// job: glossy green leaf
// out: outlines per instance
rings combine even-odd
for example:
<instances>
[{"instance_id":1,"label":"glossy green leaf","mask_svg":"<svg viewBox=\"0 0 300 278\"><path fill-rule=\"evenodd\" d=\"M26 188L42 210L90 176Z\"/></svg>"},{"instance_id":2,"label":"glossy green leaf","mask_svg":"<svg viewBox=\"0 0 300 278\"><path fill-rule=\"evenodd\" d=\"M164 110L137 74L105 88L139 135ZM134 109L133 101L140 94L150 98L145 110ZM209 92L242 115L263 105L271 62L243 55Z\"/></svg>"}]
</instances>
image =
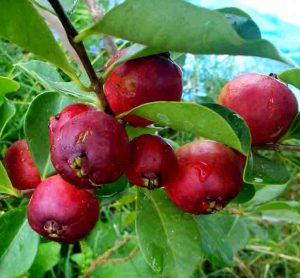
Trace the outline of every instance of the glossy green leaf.
<instances>
[{"instance_id":1,"label":"glossy green leaf","mask_svg":"<svg viewBox=\"0 0 300 278\"><path fill-rule=\"evenodd\" d=\"M49 142L48 123L49 119L54 116L58 113L66 106L74 102L74 100L59 93L55 92L50 92L39 95L35 98L31 104L26 115L25 124L25 134L27 142L33 158L41 174L42 178L46 177L54 171L50 158L50 149Z\"/></svg>"},{"instance_id":2,"label":"glossy green leaf","mask_svg":"<svg viewBox=\"0 0 300 278\"><path fill-rule=\"evenodd\" d=\"M147 262L155 272L159 273L162 277L191 277L198 263L200 262L202 253L200 246L200 241L196 223L191 215L186 214L175 206L169 199L163 190L156 190L152 191L144 190L140 190L138 194L136 228L139 245L142 252Z\"/></svg>"},{"instance_id":3,"label":"glossy green leaf","mask_svg":"<svg viewBox=\"0 0 300 278\"><path fill-rule=\"evenodd\" d=\"M72 81L70 82L65 82L60 75L56 69L56 68L49 64L38 60L33 60L26 63L21 63L17 64L18 67L32 78L39 82L43 86L50 91L57 91L69 96L78 98L82 102L97 103L97 98L94 94L90 93L84 92L78 87L76 83ZM82 78L82 83L88 83L87 78Z\"/></svg>"},{"instance_id":4,"label":"glossy green leaf","mask_svg":"<svg viewBox=\"0 0 300 278\"><path fill-rule=\"evenodd\" d=\"M3 131L7 124L15 114L16 112L15 106L8 100L4 98L3 101L2 105L0 105L0 138L1 138Z\"/></svg>"},{"instance_id":5,"label":"glossy green leaf","mask_svg":"<svg viewBox=\"0 0 300 278\"><path fill-rule=\"evenodd\" d=\"M136 43L129 47L127 51L108 68L103 75L103 79L106 80L108 76L115 67L129 60L130 60L147 56L163 52L161 49L149 47L144 45L138 44Z\"/></svg>"},{"instance_id":6,"label":"glossy green leaf","mask_svg":"<svg viewBox=\"0 0 300 278\"><path fill-rule=\"evenodd\" d=\"M255 40L245 40L238 35L232 27L229 21L219 12L210 10L193 5L182 0L154 0L150 1L146 0L128 0L109 11L100 21L84 31L76 38L77 41L81 40L87 36L93 34L106 34L121 38L167 51L186 52L196 54L222 54L247 55L264 57L286 62L279 54L275 47L270 42L261 39Z\"/></svg>"},{"instance_id":7,"label":"glossy green leaf","mask_svg":"<svg viewBox=\"0 0 300 278\"><path fill-rule=\"evenodd\" d=\"M249 201L254 197L255 193L255 188L252 184L248 184L244 183L242 188L240 192L237 196L233 201L235 203L241 204Z\"/></svg>"},{"instance_id":8,"label":"glossy green leaf","mask_svg":"<svg viewBox=\"0 0 300 278\"><path fill-rule=\"evenodd\" d=\"M20 87L19 83L11 79L6 77L0 76L0 97L4 96L7 93L13 92L17 91Z\"/></svg>"},{"instance_id":9,"label":"glossy green leaf","mask_svg":"<svg viewBox=\"0 0 300 278\"><path fill-rule=\"evenodd\" d=\"M290 178L290 174L285 165L278 157L272 160L261 155L255 152L251 152L248 158L245 171L244 172L244 181L247 183L265 185L279 185L286 184Z\"/></svg>"},{"instance_id":10,"label":"glossy green leaf","mask_svg":"<svg viewBox=\"0 0 300 278\"><path fill-rule=\"evenodd\" d=\"M261 34L259 28L256 23L252 20L250 16L242 11L236 8L225 8L221 9L215 10L222 13L227 19L230 23L234 29L240 36L241 37L247 40L252 39L261 39Z\"/></svg>"},{"instance_id":11,"label":"glossy green leaf","mask_svg":"<svg viewBox=\"0 0 300 278\"><path fill-rule=\"evenodd\" d=\"M260 204L269 202L274 199L281 195L285 190L286 189L286 185L271 185L267 186L256 186L256 191L255 195L250 201L248 205L256 205L254 206L260 205Z\"/></svg>"},{"instance_id":12,"label":"glossy green leaf","mask_svg":"<svg viewBox=\"0 0 300 278\"><path fill-rule=\"evenodd\" d=\"M141 116L163 126L167 126L180 131L184 131L192 134L221 142L247 155L250 147L250 136L248 128L242 119L235 113L228 109L217 104L214 104L208 107L194 103L178 102L154 102L139 106L126 113L119 115L119 117L129 114L133 114Z\"/></svg>"},{"instance_id":13,"label":"glossy green leaf","mask_svg":"<svg viewBox=\"0 0 300 278\"><path fill-rule=\"evenodd\" d=\"M249 233L247 227L242 218L238 216L233 217L228 215L218 214L213 215L209 215L193 216L198 225L199 233L201 236L201 243L202 249L206 257L213 263L222 266L228 266L233 265L233 259L235 254L247 244L249 237Z\"/></svg>"},{"instance_id":14,"label":"glossy green leaf","mask_svg":"<svg viewBox=\"0 0 300 278\"><path fill-rule=\"evenodd\" d=\"M284 82L292 85L299 89L300 89L300 68L293 68L295 69L290 69L283 72L278 75L279 78Z\"/></svg>"},{"instance_id":15,"label":"glossy green leaf","mask_svg":"<svg viewBox=\"0 0 300 278\"><path fill-rule=\"evenodd\" d=\"M76 74L70 65L64 53L59 46L50 30L48 26L29 0L20 0L16 1L12 0L0 0L0 17L2 23L0 29L0 36L18 45L40 57L50 62L64 71L68 75L77 80Z\"/></svg>"},{"instance_id":16,"label":"glossy green leaf","mask_svg":"<svg viewBox=\"0 0 300 278\"><path fill-rule=\"evenodd\" d=\"M12 195L18 197L20 196L20 193L13 187L5 169L1 161L0 162L0 194L5 194Z\"/></svg>"},{"instance_id":17,"label":"glossy green leaf","mask_svg":"<svg viewBox=\"0 0 300 278\"><path fill-rule=\"evenodd\" d=\"M297 115L290 126L288 130L284 136L281 140L282 141L286 139L300 139L300 113L297 114Z\"/></svg>"},{"instance_id":18,"label":"glossy green leaf","mask_svg":"<svg viewBox=\"0 0 300 278\"><path fill-rule=\"evenodd\" d=\"M17 277L25 273L29 269L33 262L37 252L38 248L39 238L38 234L33 231L29 226L26 216L26 208L25 207L18 209L9 211L0 217L0 228L1 226L0 235L0 277L11 278Z\"/></svg>"},{"instance_id":19,"label":"glossy green leaf","mask_svg":"<svg viewBox=\"0 0 300 278\"><path fill-rule=\"evenodd\" d=\"M53 268L58 262L60 258L60 252L61 246L59 243L53 242L50 242L46 243L41 243L38 248L38 251L33 264L32 265L29 271L29 277L36 278L43 278L45 273Z\"/></svg>"},{"instance_id":20,"label":"glossy green leaf","mask_svg":"<svg viewBox=\"0 0 300 278\"><path fill-rule=\"evenodd\" d=\"M299 211L300 209L300 203L296 201L274 201L265 204L259 205L261 206L256 207L256 211L273 210L288 210Z\"/></svg>"}]
</instances>

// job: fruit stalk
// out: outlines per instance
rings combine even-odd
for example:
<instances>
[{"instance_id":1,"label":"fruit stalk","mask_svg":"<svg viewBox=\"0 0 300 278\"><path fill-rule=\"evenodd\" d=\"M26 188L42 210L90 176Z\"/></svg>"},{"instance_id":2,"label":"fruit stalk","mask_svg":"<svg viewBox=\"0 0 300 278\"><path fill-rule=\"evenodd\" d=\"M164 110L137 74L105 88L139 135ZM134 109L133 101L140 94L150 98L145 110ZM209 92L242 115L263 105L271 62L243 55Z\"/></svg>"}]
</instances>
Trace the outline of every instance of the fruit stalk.
<instances>
[{"instance_id":1,"label":"fruit stalk","mask_svg":"<svg viewBox=\"0 0 300 278\"><path fill-rule=\"evenodd\" d=\"M93 67L82 42L74 43L74 39L78 34L78 33L65 12L62 6L58 0L48 0L51 5L55 11L66 32L68 39L70 43L78 55L90 80L91 84L91 89L95 92L98 97L99 101L100 101L101 109L107 113L112 114L112 113L106 100L103 90L103 83L102 79L98 77Z\"/></svg>"},{"instance_id":2,"label":"fruit stalk","mask_svg":"<svg viewBox=\"0 0 300 278\"><path fill-rule=\"evenodd\" d=\"M272 143L270 144L261 145L254 148L257 149L264 150L275 151L287 151L300 152L300 146L298 145L280 144L276 143Z\"/></svg>"}]
</instances>

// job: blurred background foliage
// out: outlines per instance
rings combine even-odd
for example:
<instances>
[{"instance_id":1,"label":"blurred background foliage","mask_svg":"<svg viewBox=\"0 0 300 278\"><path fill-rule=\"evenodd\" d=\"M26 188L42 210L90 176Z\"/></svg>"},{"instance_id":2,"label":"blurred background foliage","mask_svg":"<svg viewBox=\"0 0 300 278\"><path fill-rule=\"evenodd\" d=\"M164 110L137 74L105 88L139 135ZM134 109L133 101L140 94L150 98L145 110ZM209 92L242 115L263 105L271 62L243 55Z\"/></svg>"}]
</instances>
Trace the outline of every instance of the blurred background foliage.
<instances>
[{"instance_id":1,"label":"blurred background foliage","mask_svg":"<svg viewBox=\"0 0 300 278\"><path fill-rule=\"evenodd\" d=\"M244 205L234 204L224 211L244 220L250 233L247 237L248 243L234 258L234 265L230 267L221 267L204 259L193 277L300 277L300 240L299 231L300 220L299 209L291 210L269 210L253 212L260 206L277 197L276 201L298 201L300 196L300 176L297 168L291 168L295 176L287 187L268 186L263 188L257 187L257 192L253 199ZM110 195L109 191L99 192L103 208L98 226L89 236L85 242L81 242L73 246L61 245L43 240L39 252L39 260L50 260L48 268L38 276L39 265L36 261L29 273L29 277L76 277L96 258L109 248L113 247L115 241L126 235L131 238L130 244L117 250L112 258L125 256L136 245L134 221L136 216L135 209L135 188L129 188L125 180L121 185L111 185L120 187L118 195ZM198 103L215 101L223 85L234 76L245 72L278 73L289 67L281 63L261 58L222 55L218 56L212 55L206 56L182 55L172 52L172 56L183 69L184 77L184 100ZM12 142L24 137L23 127L25 115L31 100L37 95L46 90L40 82L18 65L37 58L5 40L0 40L0 75L12 78L20 83L21 87L17 92L7 95L17 108L17 113L7 126L0 140L0 159L7 148ZM255 1L257 9L247 5L248 1L219 1L189 0L195 4L210 8L220 8L226 6L236 6L243 9L254 18L262 32L262 36L272 42L296 63L300 61L299 57L300 49L300 37L294 36L300 31L300 27L294 22L285 22L285 17L281 18L274 11L274 6L268 13L258 5L266 2L283 10L287 3L280 1ZM131 261L116 265L112 264L103 264L94 272L92 277L155 277L139 252ZM93 36L84 41L93 64L100 73L108 58L102 41L97 36ZM92 22L91 16L85 6L84 1L79 0L74 10L70 14L71 20L80 31ZM193 139L191 135L166 129L160 133L181 145ZM0 201L0 209L3 213L16 205L16 200ZM122 1L112 0L99 0L105 11ZM119 48L126 46L128 42L121 40L115 40ZM300 7L294 0L289 8L298 11ZM299 100L299 93L296 89L292 88ZM236 234L236 240L245 234ZM61 72L63 79L69 79ZM43 258L46 252L48 257Z\"/></svg>"}]
</instances>

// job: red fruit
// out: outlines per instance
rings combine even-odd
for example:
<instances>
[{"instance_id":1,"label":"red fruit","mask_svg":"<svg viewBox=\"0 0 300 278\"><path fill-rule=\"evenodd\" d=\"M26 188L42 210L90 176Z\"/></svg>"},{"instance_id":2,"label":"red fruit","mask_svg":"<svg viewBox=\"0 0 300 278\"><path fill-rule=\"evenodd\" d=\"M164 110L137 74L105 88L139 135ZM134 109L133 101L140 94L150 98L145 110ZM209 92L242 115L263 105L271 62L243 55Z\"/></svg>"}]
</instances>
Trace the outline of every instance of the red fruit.
<instances>
[{"instance_id":1,"label":"red fruit","mask_svg":"<svg viewBox=\"0 0 300 278\"><path fill-rule=\"evenodd\" d=\"M250 129L253 145L259 145L278 141L286 132L298 112L298 105L297 100L291 90L284 84L275 78L274 77L251 73L247 74L244 74L233 79L224 86L219 97L219 103L233 110L244 118Z\"/></svg>"},{"instance_id":2,"label":"red fruit","mask_svg":"<svg viewBox=\"0 0 300 278\"><path fill-rule=\"evenodd\" d=\"M15 142L8 148L5 154L3 162L9 177L11 181L13 186L19 190L23 190L32 189L38 186L41 181L41 178L38 170L31 156L26 140L23 139Z\"/></svg>"},{"instance_id":3,"label":"red fruit","mask_svg":"<svg viewBox=\"0 0 300 278\"><path fill-rule=\"evenodd\" d=\"M181 99L182 91L182 73L180 67L168 57L164 55L153 55L128 61L116 67L110 74L104 85L104 92L110 106L115 114L120 114L130 110L135 107L145 103L157 101L178 101ZM135 115L130 115L123 118L133 126L145 126L151 124L151 122ZM117 53L108 63L107 68L128 50L124 49Z\"/></svg>"},{"instance_id":4,"label":"red fruit","mask_svg":"<svg viewBox=\"0 0 300 278\"><path fill-rule=\"evenodd\" d=\"M147 135L142 135L134 139L130 142L131 154L129 163L125 171L125 173L130 182L135 185L147 187L149 189L153 189L161 187L173 177L177 170L177 159L171 146L168 144L159 136L146 134Z\"/></svg>"},{"instance_id":5,"label":"red fruit","mask_svg":"<svg viewBox=\"0 0 300 278\"><path fill-rule=\"evenodd\" d=\"M49 128L50 144L52 144L54 139L54 133L60 130L63 125L75 116L76 116L81 113L88 111L95 110L95 108L89 105L81 103L77 103L75 104L71 104L66 107L59 113L50 119L49 124Z\"/></svg>"},{"instance_id":6,"label":"red fruit","mask_svg":"<svg viewBox=\"0 0 300 278\"><path fill-rule=\"evenodd\" d=\"M28 221L33 230L45 237L58 242L72 243L86 236L95 225L98 219L99 213L99 204L97 198L92 192L85 190L80 190L64 180L59 175L55 175L44 180L34 192L30 201L27 211Z\"/></svg>"},{"instance_id":7,"label":"red fruit","mask_svg":"<svg viewBox=\"0 0 300 278\"><path fill-rule=\"evenodd\" d=\"M69 120L59 131L55 133L55 139L51 147L51 159L54 166L57 171L64 179L78 187L87 188L97 185L114 182L120 177L124 170L129 158L129 141L124 128L116 119L100 111L89 111L80 114Z\"/></svg>"},{"instance_id":8,"label":"red fruit","mask_svg":"<svg viewBox=\"0 0 300 278\"><path fill-rule=\"evenodd\" d=\"M182 146L176 153L179 165L179 170L177 176L165 185L166 191L170 198L178 207L187 212L195 214L208 214L221 209L236 196L237 196L243 184L242 173L242 166L239 159L233 150L222 144L214 141L204 140L202 141L198 140Z\"/></svg>"}]
</instances>

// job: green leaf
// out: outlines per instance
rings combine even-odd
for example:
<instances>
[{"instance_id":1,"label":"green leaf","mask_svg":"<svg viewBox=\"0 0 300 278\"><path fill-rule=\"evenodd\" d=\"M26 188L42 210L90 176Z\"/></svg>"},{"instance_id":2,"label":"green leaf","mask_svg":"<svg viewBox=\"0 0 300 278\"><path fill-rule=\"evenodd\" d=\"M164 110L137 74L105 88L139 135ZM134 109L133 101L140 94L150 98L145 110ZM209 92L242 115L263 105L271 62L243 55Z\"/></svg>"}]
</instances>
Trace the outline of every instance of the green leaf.
<instances>
[{"instance_id":1,"label":"green leaf","mask_svg":"<svg viewBox=\"0 0 300 278\"><path fill-rule=\"evenodd\" d=\"M285 190L286 189L286 185L268 185L270 186L266 186L260 187L261 186L256 186L256 191L255 195L250 201L248 204L249 206L253 205L255 206L260 205L260 204L269 202L274 199L281 195Z\"/></svg>"},{"instance_id":2,"label":"green leaf","mask_svg":"<svg viewBox=\"0 0 300 278\"><path fill-rule=\"evenodd\" d=\"M0 17L2 23L0 29L0 36L18 45L53 64L61 69L73 79L79 81L74 71L70 65L64 53L59 46L50 30L48 26L29 0L18 0L17 2L13 0L0 0Z\"/></svg>"},{"instance_id":3,"label":"green leaf","mask_svg":"<svg viewBox=\"0 0 300 278\"><path fill-rule=\"evenodd\" d=\"M145 127L146 128L140 127L138 127L136 128L129 125L127 126L126 127L126 132L130 140L134 139L136 137L140 136L144 134L154 134L158 132L162 128L156 128L158 127L153 128Z\"/></svg>"},{"instance_id":4,"label":"green leaf","mask_svg":"<svg viewBox=\"0 0 300 278\"><path fill-rule=\"evenodd\" d=\"M76 37L76 42L92 34L106 34L167 51L186 52L196 54L222 54L245 55L264 57L286 62L279 54L275 47L270 42L261 39L253 40L245 40L238 35L232 27L229 21L219 12L195 6L182 0L154 0L150 1L146 0L128 0L112 9L98 22L86 30L82 32Z\"/></svg>"},{"instance_id":5,"label":"green leaf","mask_svg":"<svg viewBox=\"0 0 300 278\"><path fill-rule=\"evenodd\" d=\"M288 139L300 139L300 113L297 114L297 115L290 126L288 130L284 136L281 140L282 141Z\"/></svg>"},{"instance_id":6,"label":"green leaf","mask_svg":"<svg viewBox=\"0 0 300 278\"><path fill-rule=\"evenodd\" d=\"M250 16L242 11L236 8L222 8L224 9L219 9L215 11L221 12L225 16L232 26L237 33L243 38L247 40L252 39L261 39L261 34L259 28L256 23L252 20Z\"/></svg>"},{"instance_id":7,"label":"green leaf","mask_svg":"<svg viewBox=\"0 0 300 278\"><path fill-rule=\"evenodd\" d=\"M127 188L128 182L128 181L125 175L122 175L116 182L109 184L107 184L96 190L96 195L100 197L110 197L122 191L126 188Z\"/></svg>"},{"instance_id":8,"label":"green leaf","mask_svg":"<svg viewBox=\"0 0 300 278\"><path fill-rule=\"evenodd\" d=\"M13 187L5 169L1 161L0 162L0 193L2 193L19 197L21 196L19 192Z\"/></svg>"},{"instance_id":9,"label":"green leaf","mask_svg":"<svg viewBox=\"0 0 300 278\"><path fill-rule=\"evenodd\" d=\"M19 276L23 274L29 269L33 262L36 255L38 249L39 237L29 226L26 216L26 209L24 206L23 208L12 210L4 214L0 219L0 228L1 226L0 235L0 277L10 278Z\"/></svg>"},{"instance_id":10,"label":"green leaf","mask_svg":"<svg viewBox=\"0 0 300 278\"><path fill-rule=\"evenodd\" d=\"M3 131L7 124L15 114L16 112L15 106L8 100L5 98L4 97L2 105L0 105L0 138L1 138Z\"/></svg>"},{"instance_id":11,"label":"green leaf","mask_svg":"<svg viewBox=\"0 0 300 278\"><path fill-rule=\"evenodd\" d=\"M56 69L56 68L44 62L37 60L32 60L26 63L20 63L16 65L32 78L36 80L49 91L55 91L60 92L68 96L74 97L78 98L82 102L97 103L97 98L94 94L90 94L81 90L75 82L65 82L60 75ZM87 83L87 78L84 78L83 83Z\"/></svg>"},{"instance_id":12,"label":"green leaf","mask_svg":"<svg viewBox=\"0 0 300 278\"><path fill-rule=\"evenodd\" d=\"M262 213L263 219L272 222L283 222L297 224L299 225L300 223L300 215L298 212L289 210L271 210L267 211L263 211Z\"/></svg>"},{"instance_id":13,"label":"green leaf","mask_svg":"<svg viewBox=\"0 0 300 278\"><path fill-rule=\"evenodd\" d=\"M1 97L8 93L17 91L20 87L19 83L9 78L0 76L0 97Z\"/></svg>"},{"instance_id":14,"label":"green leaf","mask_svg":"<svg viewBox=\"0 0 300 278\"><path fill-rule=\"evenodd\" d=\"M300 207L300 203L296 201L274 201L258 206L256 209L256 211L273 210L288 210L299 211Z\"/></svg>"},{"instance_id":15,"label":"green leaf","mask_svg":"<svg viewBox=\"0 0 300 278\"><path fill-rule=\"evenodd\" d=\"M234 203L238 203L239 204L247 202L253 198L255 194L255 188L252 184L248 184L244 183L242 188L240 192L237 197L233 200Z\"/></svg>"},{"instance_id":16,"label":"green leaf","mask_svg":"<svg viewBox=\"0 0 300 278\"><path fill-rule=\"evenodd\" d=\"M229 266L233 265L233 258L235 254L247 244L249 237L249 233L247 227L242 218L238 216L232 217L234 216L219 214L211 215L193 216L198 225L199 233L201 236L201 243L202 249L205 255L211 262L220 266Z\"/></svg>"},{"instance_id":17,"label":"green leaf","mask_svg":"<svg viewBox=\"0 0 300 278\"><path fill-rule=\"evenodd\" d=\"M35 98L32 102L30 106L26 115L25 124L25 134L28 145L33 158L39 170L43 179L55 171L54 170L50 158L50 149L49 140L48 123L49 119L58 113L66 106L74 102L74 100L59 93L55 92L48 92L40 95Z\"/></svg>"},{"instance_id":18,"label":"green leaf","mask_svg":"<svg viewBox=\"0 0 300 278\"><path fill-rule=\"evenodd\" d=\"M29 271L29 277L38 278L42 278L46 272L52 269L58 262L60 258L60 252L61 246L59 243L53 242L50 242L46 243L41 243L38 248L38 251L33 264L32 265Z\"/></svg>"},{"instance_id":19,"label":"green leaf","mask_svg":"<svg viewBox=\"0 0 300 278\"><path fill-rule=\"evenodd\" d=\"M300 68L293 68L295 69L290 69L283 72L278 75L279 78L284 82L292 85L299 89L300 89Z\"/></svg>"},{"instance_id":20,"label":"green leaf","mask_svg":"<svg viewBox=\"0 0 300 278\"><path fill-rule=\"evenodd\" d=\"M117 117L122 117L128 114L138 115L153 121L163 126L167 126L180 131L191 133L196 136L200 136L221 142L247 155L250 148L250 136L248 127L238 115L230 110L217 104L213 104L207 107L193 103L179 102L152 102L137 107L128 112L122 114Z\"/></svg>"},{"instance_id":21,"label":"green leaf","mask_svg":"<svg viewBox=\"0 0 300 278\"><path fill-rule=\"evenodd\" d=\"M261 155L255 152L251 152L247 160L246 168L244 172L244 181L247 183L265 185L282 185L287 183L290 178L290 174L287 169L284 163L280 159L276 157L276 158L272 160Z\"/></svg>"},{"instance_id":22,"label":"green leaf","mask_svg":"<svg viewBox=\"0 0 300 278\"><path fill-rule=\"evenodd\" d=\"M199 243L199 234L197 230L197 226L191 215L186 214L176 207L168 198L164 191L159 189L154 191L140 190L138 194L136 228L137 235L140 248L147 262L153 270L165 277L191 277L197 265L200 261L202 252Z\"/></svg>"}]
</instances>

